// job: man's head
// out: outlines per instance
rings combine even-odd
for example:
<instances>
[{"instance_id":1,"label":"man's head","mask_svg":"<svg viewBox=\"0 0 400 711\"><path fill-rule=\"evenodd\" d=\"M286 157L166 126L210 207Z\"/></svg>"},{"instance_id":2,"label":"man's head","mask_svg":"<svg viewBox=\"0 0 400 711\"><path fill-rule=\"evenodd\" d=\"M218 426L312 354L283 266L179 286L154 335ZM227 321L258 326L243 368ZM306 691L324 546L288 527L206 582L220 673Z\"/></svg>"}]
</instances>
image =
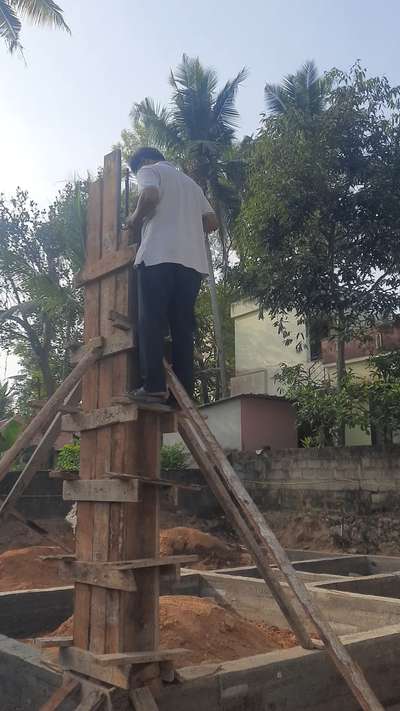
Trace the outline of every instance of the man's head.
<instances>
[{"instance_id":1,"label":"man's head","mask_svg":"<svg viewBox=\"0 0 400 711\"><path fill-rule=\"evenodd\" d=\"M153 164L161 161L165 161L165 159L161 152L158 149L150 147L142 147L135 152L130 158L128 162L131 169L134 174L136 174L142 166L147 165Z\"/></svg>"}]
</instances>

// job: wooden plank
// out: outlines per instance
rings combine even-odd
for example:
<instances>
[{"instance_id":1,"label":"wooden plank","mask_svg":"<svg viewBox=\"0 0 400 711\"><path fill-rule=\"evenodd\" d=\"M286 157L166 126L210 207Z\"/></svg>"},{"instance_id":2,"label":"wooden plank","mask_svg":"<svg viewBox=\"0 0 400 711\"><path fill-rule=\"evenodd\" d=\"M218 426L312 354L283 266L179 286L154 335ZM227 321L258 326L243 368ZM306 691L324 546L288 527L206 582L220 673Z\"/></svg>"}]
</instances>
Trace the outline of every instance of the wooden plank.
<instances>
[{"instance_id":1,"label":"wooden plank","mask_svg":"<svg viewBox=\"0 0 400 711\"><path fill-rule=\"evenodd\" d=\"M116 271L133 264L136 254L136 245L128 245L116 252L110 251L95 263L89 265L76 275L75 280L75 286L80 287L93 281L109 275Z\"/></svg>"},{"instance_id":2,"label":"wooden plank","mask_svg":"<svg viewBox=\"0 0 400 711\"><path fill-rule=\"evenodd\" d=\"M0 509L0 517L11 507L15 507L16 503L29 484L32 480L44 460L49 454L61 430L61 414L57 413L48 427L18 478L14 485L2 503ZM81 383L79 380L64 400L64 405L79 403L81 396Z\"/></svg>"},{"instance_id":3,"label":"wooden plank","mask_svg":"<svg viewBox=\"0 0 400 711\"><path fill-rule=\"evenodd\" d=\"M125 689L129 689L131 668L129 665L123 666L114 666L105 667L97 663L95 655L90 652L74 647L68 647L59 649L59 663L66 669L71 670L98 680L103 681L114 686Z\"/></svg>"},{"instance_id":4,"label":"wooden plank","mask_svg":"<svg viewBox=\"0 0 400 711\"><path fill-rule=\"evenodd\" d=\"M162 488L176 488L191 491L202 491L202 485L196 485L182 484L178 482L164 479L149 479L146 477L138 475L133 475L124 473L110 472L106 471L107 477L119 479L136 480L141 484L148 486L158 486Z\"/></svg>"},{"instance_id":5,"label":"wooden plank","mask_svg":"<svg viewBox=\"0 0 400 711\"><path fill-rule=\"evenodd\" d=\"M138 408L144 412L149 412L162 415L169 415L174 412L171 407L167 405L160 403L148 403L143 401L137 400L132 396L127 393L123 395L114 396L112 399L113 404L118 404L127 405L130 403L134 403Z\"/></svg>"},{"instance_id":6,"label":"wooden plank","mask_svg":"<svg viewBox=\"0 0 400 711\"><path fill-rule=\"evenodd\" d=\"M183 648L178 648L174 649L161 649L149 651L150 652L115 653L100 655L93 655L96 663L102 666L125 665L134 665L145 664L167 660L171 660L183 654L187 654L190 650Z\"/></svg>"},{"instance_id":7,"label":"wooden plank","mask_svg":"<svg viewBox=\"0 0 400 711\"><path fill-rule=\"evenodd\" d=\"M42 649L58 647L72 646L73 642L73 638L64 636L56 636L52 637L45 637L35 638L33 641L34 645L39 647Z\"/></svg>"},{"instance_id":8,"label":"wooden plank","mask_svg":"<svg viewBox=\"0 0 400 711\"><path fill-rule=\"evenodd\" d=\"M83 375L89 368L99 357L101 353L101 349L96 348L88 351L45 404L41 411L35 416L23 431L13 445L2 456L0 462L0 481L5 477L15 460L24 449L31 444L32 440L47 426L51 420L57 413L60 405L75 386L81 379Z\"/></svg>"},{"instance_id":9,"label":"wooden plank","mask_svg":"<svg viewBox=\"0 0 400 711\"><path fill-rule=\"evenodd\" d=\"M105 563L105 565L111 565L117 567L121 570L126 569L128 570L133 569L138 570L152 568L160 568L164 566L179 566L188 563L198 562L199 559L197 555L178 555L176 556L167 556L162 558L158 557L156 558L140 559L128 561L116 561Z\"/></svg>"},{"instance_id":10,"label":"wooden plank","mask_svg":"<svg viewBox=\"0 0 400 711\"><path fill-rule=\"evenodd\" d=\"M135 339L133 333L127 331L108 336L107 338L103 339L104 344L102 357L108 357L134 349L136 345ZM71 356L70 361L72 363L78 363L87 351L87 346L85 345L76 350Z\"/></svg>"},{"instance_id":11,"label":"wooden plank","mask_svg":"<svg viewBox=\"0 0 400 711\"><path fill-rule=\"evenodd\" d=\"M129 696L131 703L133 707L134 711L158 711L158 707L153 697L149 688L145 686L130 690Z\"/></svg>"},{"instance_id":12,"label":"wooden plank","mask_svg":"<svg viewBox=\"0 0 400 711\"><path fill-rule=\"evenodd\" d=\"M160 643L159 636L159 611L160 577L158 567L151 567L140 572L140 584L136 595L137 615L142 626L137 628L135 648L142 651L158 649ZM142 486L141 503L138 515L137 540L138 538L137 558L159 560L160 556L160 530L159 517L160 509L159 500L160 494L159 487ZM161 426L159 414L140 410L140 415L138 423L138 435L141 446L139 454L138 468L147 475L149 479L160 479Z\"/></svg>"},{"instance_id":13,"label":"wooden plank","mask_svg":"<svg viewBox=\"0 0 400 711\"><path fill-rule=\"evenodd\" d=\"M78 701L81 691L81 685L79 681L70 679L58 689L54 693L48 702L41 707L40 711L54 711L57 709L61 711L62 706L65 702Z\"/></svg>"},{"instance_id":14,"label":"wooden plank","mask_svg":"<svg viewBox=\"0 0 400 711\"><path fill-rule=\"evenodd\" d=\"M339 638L321 613L303 582L299 577L290 562L284 550L278 541L225 456L223 451L173 372L170 366L165 364L169 386L187 418L181 420L180 431L184 437L186 444L190 443L192 454L207 472L208 481L219 481L219 487L215 486L214 491L218 490L221 505L228 508L226 497L228 496L247 527L256 539L257 547L262 543L276 562L285 580L303 611L315 626L333 662L345 680L361 707L366 711L383 711L383 707L368 684L361 669L351 657ZM312 642L293 605L282 594L282 587L277 596L274 589L274 596L282 608L282 603L289 615L288 619L297 635L301 634L303 646L309 646Z\"/></svg>"},{"instance_id":15,"label":"wooden plank","mask_svg":"<svg viewBox=\"0 0 400 711\"><path fill-rule=\"evenodd\" d=\"M61 564L63 568L71 574L76 582L93 585L104 588L130 592L135 592L137 588L134 575L131 569L122 570L110 565L106 566L101 563L76 561L72 561Z\"/></svg>"},{"instance_id":16,"label":"wooden plank","mask_svg":"<svg viewBox=\"0 0 400 711\"><path fill-rule=\"evenodd\" d=\"M120 220L121 160L119 151L115 151L104 158L103 179L103 198L101 240L102 259L110 254L114 257L118 248L118 240ZM103 588L93 587L91 599L91 620L89 649L97 654L107 651L107 637L108 617L107 606L109 598L123 593L108 591ZM110 516L113 505L109 502L99 502L94 505L93 534L93 560L100 561L109 559L110 540L111 536ZM100 280L99 313L99 334L107 340L113 333L112 325L108 318L110 310L115 307L116 284L117 274L113 273L105 276ZM94 463L94 479L99 480L104 477L106 463L111 462L113 442L113 431L116 426L102 428L96 432L96 447ZM97 408L110 407L113 391L113 358L103 358L99 365L97 388ZM119 336L127 336L122 331ZM119 509L120 503L114 505Z\"/></svg>"},{"instance_id":17,"label":"wooden plank","mask_svg":"<svg viewBox=\"0 0 400 711\"><path fill-rule=\"evenodd\" d=\"M161 430L162 434L175 433L178 429L178 416L176 412L172 412L169 414L166 413L163 417L161 421Z\"/></svg>"},{"instance_id":18,"label":"wooden plank","mask_svg":"<svg viewBox=\"0 0 400 711\"><path fill-rule=\"evenodd\" d=\"M62 430L66 432L79 432L96 429L114 424L125 422L136 421L138 414L138 409L136 405L132 404L127 406L119 405L96 409L89 413L81 413L74 415L66 415L62 417Z\"/></svg>"},{"instance_id":19,"label":"wooden plank","mask_svg":"<svg viewBox=\"0 0 400 711\"><path fill-rule=\"evenodd\" d=\"M136 481L127 481L103 479L97 480L89 480L65 481L63 487L63 499L69 501L86 501L110 503L113 502L138 502L138 486Z\"/></svg>"},{"instance_id":20,"label":"wooden plank","mask_svg":"<svg viewBox=\"0 0 400 711\"><path fill-rule=\"evenodd\" d=\"M101 257L102 205L103 182L101 178L89 185L86 251L86 263L94 262ZM90 617L91 613L90 607L92 591L92 587L77 583L75 589L73 636L75 646L85 648L89 646ZM93 505L89 502L79 502L77 508L76 551L78 559L89 560L93 557ZM100 286L98 280L88 285L85 289L84 339L90 348L90 341L99 336L99 320ZM80 479L90 479L94 476L95 456L97 441L97 431L88 431L81 434L80 469ZM85 375L82 382L82 406L85 411L97 408L97 395L99 367L97 362Z\"/></svg>"}]
</instances>

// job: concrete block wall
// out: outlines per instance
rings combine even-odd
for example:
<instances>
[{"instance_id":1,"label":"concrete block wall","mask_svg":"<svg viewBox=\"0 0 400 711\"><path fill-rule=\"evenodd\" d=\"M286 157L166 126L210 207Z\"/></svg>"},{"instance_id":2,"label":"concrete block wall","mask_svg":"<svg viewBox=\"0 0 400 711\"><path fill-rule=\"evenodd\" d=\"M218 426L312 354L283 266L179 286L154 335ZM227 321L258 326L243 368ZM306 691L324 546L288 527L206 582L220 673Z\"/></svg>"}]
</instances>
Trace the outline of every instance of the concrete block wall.
<instances>
[{"instance_id":1,"label":"concrete block wall","mask_svg":"<svg viewBox=\"0 0 400 711\"><path fill-rule=\"evenodd\" d=\"M266 509L280 508L298 510L321 508L363 514L383 509L392 510L400 505L400 447L395 446L387 449L378 449L370 447L357 447L309 449L294 449L267 451L260 454L232 453L231 458L233 465L260 506Z\"/></svg>"},{"instance_id":2,"label":"concrete block wall","mask_svg":"<svg viewBox=\"0 0 400 711\"><path fill-rule=\"evenodd\" d=\"M374 512L399 510L400 504L400 446L383 449L367 447L267 450L258 454L254 453L233 451L228 455L232 464L257 504L263 510L289 510L302 512L320 510L360 515L364 516ZM179 491L178 506L194 514L205 516L217 515L220 511L214 497L205 485L204 479L198 470L193 469L176 472L168 472L163 475L174 481L201 485L201 492Z\"/></svg>"}]
</instances>

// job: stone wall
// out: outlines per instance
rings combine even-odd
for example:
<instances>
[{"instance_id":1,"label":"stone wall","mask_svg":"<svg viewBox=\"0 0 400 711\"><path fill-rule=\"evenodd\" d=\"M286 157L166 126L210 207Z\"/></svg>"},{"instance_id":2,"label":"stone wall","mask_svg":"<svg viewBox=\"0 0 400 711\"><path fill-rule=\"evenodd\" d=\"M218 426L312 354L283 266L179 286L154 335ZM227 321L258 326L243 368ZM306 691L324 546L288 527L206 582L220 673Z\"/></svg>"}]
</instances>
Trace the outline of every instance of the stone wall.
<instances>
[{"instance_id":1,"label":"stone wall","mask_svg":"<svg viewBox=\"0 0 400 711\"><path fill-rule=\"evenodd\" d=\"M319 510L361 515L382 511L392 511L398 509L400 504L400 445L389 449L381 450L369 447L273 450L260 453L230 452L229 457L235 469L261 510L290 510L302 512ZM179 505L192 513L205 516L216 514L218 510L211 492L205 487L199 492L179 491ZM202 476L197 470L187 470L183 472L169 472L164 475L174 480L205 485Z\"/></svg>"},{"instance_id":2,"label":"stone wall","mask_svg":"<svg viewBox=\"0 0 400 711\"><path fill-rule=\"evenodd\" d=\"M398 508L400 501L400 447L377 449L370 447L349 447L345 448L293 449L266 452L256 455L246 456L246 453L231 453L231 460L235 468L261 507L265 509L313 510L317 509L330 510L361 514Z\"/></svg>"}]
</instances>

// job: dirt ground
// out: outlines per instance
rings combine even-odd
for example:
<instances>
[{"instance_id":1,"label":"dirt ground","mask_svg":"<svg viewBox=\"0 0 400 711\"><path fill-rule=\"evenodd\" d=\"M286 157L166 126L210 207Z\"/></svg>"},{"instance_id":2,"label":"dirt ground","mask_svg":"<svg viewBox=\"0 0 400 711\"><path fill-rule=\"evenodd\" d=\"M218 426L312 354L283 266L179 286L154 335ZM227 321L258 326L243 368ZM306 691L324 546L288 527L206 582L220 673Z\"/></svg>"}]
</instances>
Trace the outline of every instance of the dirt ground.
<instances>
[{"instance_id":1,"label":"dirt ground","mask_svg":"<svg viewBox=\"0 0 400 711\"><path fill-rule=\"evenodd\" d=\"M268 652L275 649L293 647L296 643L294 636L290 631L248 621L234 612L230 611L208 598L201 598L190 596L162 596L160 600L160 630L161 648L183 648L189 651L176 659L177 667L206 662L217 663ZM49 636L70 636L72 632L72 616Z\"/></svg>"},{"instance_id":2,"label":"dirt ground","mask_svg":"<svg viewBox=\"0 0 400 711\"><path fill-rule=\"evenodd\" d=\"M173 527L161 531L160 540L160 548L161 556L165 557L172 555L198 555L200 561L189 565L190 567L201 570L228 567L235 567L251 564L251 557L237 544L235 545L213 535L194 528L184 527Z\"/></svg>"},{"instance_id":3,"label":"dirt ground","mask_svg":"<svg viewBox=\"0 0 400 711\"><path fill-rule=\"evenodd\" d=\"M349 517L342 522L328 515L314 513L296 514L276 511L267 513L267 520L284 547L342 553L378 553L392 555L400 555L400 549L395 536L390 534L395 523L387 516L359 518ZM47 536L29 528L18 521L10 519L0 526L0 591L40 588L58 586L70 583L68 576L59 574L57 561L43 561L41 557L74 551L74 539L71 528L66 521L57 519L44 520L37 522L49 532ZM202 570L252 565L251 556L238 541L232 529L228 526L224 517L208 520L190 517L181 512L163 510L161 514L161 527L160 548L162 556L177 555L198 555L198 563L189 564L191 568Z\"/></svg>"},{"instance_id":4,"label":"dirt ground","mask_svg":"<svg viewBox=\"0 0 400 711\"><path fill-rule=\"evenodd\" d=\"M53 587L59 587L70 583L68 576L61 575L58 570L59 566L57 560L43 560L43 556L49 556L63 554L62 550L58 548L46 546L32 546L3 552L0 556L0 592L16 590L35 589L39 589Z\"/></svg>"}]
</instances>

